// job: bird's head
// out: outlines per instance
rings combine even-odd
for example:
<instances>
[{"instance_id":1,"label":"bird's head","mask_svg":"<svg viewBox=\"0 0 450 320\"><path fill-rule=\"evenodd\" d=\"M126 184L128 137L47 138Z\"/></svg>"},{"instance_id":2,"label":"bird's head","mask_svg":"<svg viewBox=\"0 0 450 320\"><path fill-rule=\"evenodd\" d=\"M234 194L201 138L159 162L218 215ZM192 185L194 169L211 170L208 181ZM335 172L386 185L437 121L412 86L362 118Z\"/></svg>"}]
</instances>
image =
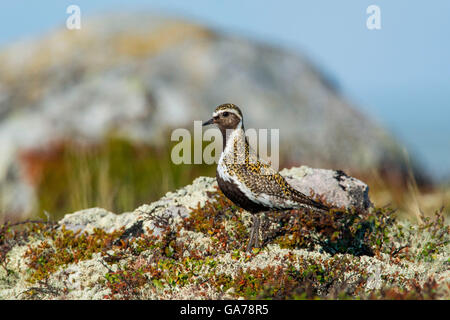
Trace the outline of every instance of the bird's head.
<instances>
[{"instance_id":1,"label":"bird's head","mask_svg":"<svg viewBox=\"0 0 450 320\"><path fill-rule=\"evenodd\" d=\"M222 131L229 129L233 130L237 128L243 128L243 118L241 110L236 105L227 103L228 104L223 104L218 106L214 111L213 116L210 120L206 121L202 124L204 126L212 124L216 124Z\"/></svg>"}]
</instances>

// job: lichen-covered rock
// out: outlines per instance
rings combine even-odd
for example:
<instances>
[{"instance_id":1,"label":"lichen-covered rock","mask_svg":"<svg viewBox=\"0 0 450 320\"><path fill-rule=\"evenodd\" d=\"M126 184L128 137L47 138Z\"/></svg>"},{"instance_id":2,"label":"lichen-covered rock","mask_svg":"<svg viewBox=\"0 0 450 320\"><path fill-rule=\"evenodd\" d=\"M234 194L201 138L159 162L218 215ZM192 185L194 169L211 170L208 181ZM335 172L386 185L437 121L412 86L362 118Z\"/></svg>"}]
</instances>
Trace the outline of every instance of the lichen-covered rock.
<instances>
[{"instance_id":1,"label":"lichen-covered rock","mask_svg":"<svg viewBox=\"0 0 450 320\"><path fill-rule=\"evenodd\" d=\"M343 207L349 209L356 208L365 211L372 205L368 196L369 189L367 185L358 179L351 177L340 171L321 169L316 169L303 166L298 168L285 169L280 172L292 186L308 196L312 190L316 195L323 195L327 201L337 207Z\"/></svg>"},{"instance_id":2,"label":"lichen-covered rock","mask_svg":"<svg viewBox=\"0 0 450 320\"><path fill-rule=\"evenodd\" d=\"M135 211L117 215L100 208L86 209L66 216L55 225L32 226L30 230L12 233L10 228L0 228L0 299L178 299L319 298L395 298L448 299L450 295L449 229L441 215L420 225L393 221L387 212L370 207L364 217L349 212L344 224L327 217L316 220L305 219L301 212L289 212L291 219L277 221L283 232L265 242L262 249L248 253L244 251L249 232L251 215L233 205L217 191L215 179L201 176L191 184L174 192L170 192L158 201L138 207ZM325 200L345 206L353 204L368 208L367 186L357 180L332 171L301 167L282 171L300 189L312 188L317 194L325 185L336 190L325 190ZM349 237L355 237L371 249L364 254L354 254L341 245L355 245L352 241L338 242ZM318 242L310 234L310 228L330 238ZM325 249L332 243L339 244L334 251ZM315 177L321 177L326 180L318 182ZM304 220L295 220L297 215Z\"/></svg>"},{"instance_id":3,"label":"lichen-covered rock","mask_svg":"<svg viewBox=\"0 0 450 320\"><path fill-rule=\"evenodd\" d=\"M132 213L123 213L118 215L101 208L91 208L83 210L74 213L65 215L59 222L60 226L64 225L66 229L83 232L92 232L96 228L102 229L108 232L110 232L123 226L129 225L135 221L132 216Z\"/></svg>"}]
</instances>

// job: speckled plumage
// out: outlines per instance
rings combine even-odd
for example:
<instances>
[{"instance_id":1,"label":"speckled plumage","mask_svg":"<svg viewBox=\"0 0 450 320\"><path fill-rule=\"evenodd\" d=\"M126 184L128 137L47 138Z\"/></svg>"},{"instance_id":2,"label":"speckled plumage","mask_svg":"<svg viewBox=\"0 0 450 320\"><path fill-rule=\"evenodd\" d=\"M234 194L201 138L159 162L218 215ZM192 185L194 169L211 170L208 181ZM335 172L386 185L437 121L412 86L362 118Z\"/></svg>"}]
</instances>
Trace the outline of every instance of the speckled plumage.
<instances>
[{"instance_id":1,"label":"speckled plumage","mask_svg":"<svg viewBox=\"0 0 450 320\"><path fill-rule=\"evenodd\" d=\"M222 192L234 203L252 213L257 213L272 210L283 210L303 208L321 211L329 211L328 207L311 199L291 186L283 177L268 164L259 158L255 152L251 149L245 136L242 112L235 104L224 104L217 107L213 114L213 118L203 125L216 123L221 131L225 146L218 163L216 174L218 184Z\"/></svg>"}]
</instances>

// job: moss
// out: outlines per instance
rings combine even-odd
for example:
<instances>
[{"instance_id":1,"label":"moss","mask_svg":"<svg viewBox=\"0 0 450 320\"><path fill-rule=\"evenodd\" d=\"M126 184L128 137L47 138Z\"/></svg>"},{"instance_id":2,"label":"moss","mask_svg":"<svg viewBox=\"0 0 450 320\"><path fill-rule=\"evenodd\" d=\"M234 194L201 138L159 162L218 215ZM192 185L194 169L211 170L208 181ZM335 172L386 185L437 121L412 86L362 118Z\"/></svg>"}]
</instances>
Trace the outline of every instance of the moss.
<instances>
[{"instance_id":1,"label":"moss","mask_svg":"<svg viewBox=\"0 0 450 320\"><path fill-rule=\"evenodd\" d=\"M27 220L22 222L12 223L7 223L1 226L0 227L0 267L5 270L7 275L14 273L14 270L8 266L9 261L8 254L14 247L26 244L31 237L42 237L48 234L49 231L54 224L48 222Z\"/></svg>"},{"instance_id":2,"label":"moss","mask_svg":"<svg viewBox=\"0 0 450 320\"><path fill-rule=\"evenodd\" d=\"M213 193L208 193L210 200L206 202L203 207L191 208L191 214L183 221L182 228L190 231L199 232L211 237L218 251L222 252L226 252L230 250L241 250L243 247L248 237L248 231L242 215L243 210L234 205L231 201L227 199L219 189ZM229 224L228 229L225 225Z\"/></svg>"},{"instance_id":3,"label":"moss","mask_svg":"<svg viewBox=\"0 0 450 320\"><path fill-rule=\"evenodd\" d=\"M123 230L120 230L108 233L101 229L94 229L93 234L75 232L65 229L64 224L60 230L53 230L45 232L43 240L36 245L30 245L24 255L31 272L28 281L34 283L45 280L53 273L64 266L84 260L91 259L94 253L108 250L113 246L113 242L122 235Z\"/></svg>"},{"instance_id":4,"label":"moss","mask_svg":"<svg viewBox=\"0 0 450 320\"><path fill-rule=\"evenodd\" d=\"M432 261L436 259L436 256L439 252L441 248L444 248L450 244L450 240L449 236L450 232L450 226L445 225L445 221L443 213L443 207L441 210L435 213L435 219L431 219L430 217L426 217L422 216L422 222L419 226L419 232L424 232L428 231L430 235L430 240L425 243L422 248L418 255L418 259L423 259L426 261Z\"/></svg>"}]
</instances>

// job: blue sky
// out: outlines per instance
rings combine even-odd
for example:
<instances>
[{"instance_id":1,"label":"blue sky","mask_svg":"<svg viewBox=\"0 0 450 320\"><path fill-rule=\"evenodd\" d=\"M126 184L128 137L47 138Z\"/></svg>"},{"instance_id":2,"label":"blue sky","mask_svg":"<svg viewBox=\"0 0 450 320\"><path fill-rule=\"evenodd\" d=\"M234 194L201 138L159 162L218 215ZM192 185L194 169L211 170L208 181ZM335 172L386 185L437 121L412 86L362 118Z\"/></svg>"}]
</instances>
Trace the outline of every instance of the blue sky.
<instances>
[{"instance_id":1,"label":"blue sky","mask_svg":"<svg viewBox=\"0 0 450 320\"><path fill-rule=\"evenodd\" d=\"M446 0L340 0L293 1L233 0L192 0L188 1L166 0L143 1L137 0L88 0L76 1L54 0L32 1L17 0L0 4L0 46L19 39L41 34L46 31L63 25L67 17L66 8L71 4L79 4L83 18L106 12L146 9L189 18L223 31L242 35L289 48L304 54L338 83L344 95L378 120L408 146L413 155L418 156L436 177L450 177L450 1ZM366 8L373 3L381 8L381 30L371 31L366 28Z\"/></svg>"}]
</instances>

